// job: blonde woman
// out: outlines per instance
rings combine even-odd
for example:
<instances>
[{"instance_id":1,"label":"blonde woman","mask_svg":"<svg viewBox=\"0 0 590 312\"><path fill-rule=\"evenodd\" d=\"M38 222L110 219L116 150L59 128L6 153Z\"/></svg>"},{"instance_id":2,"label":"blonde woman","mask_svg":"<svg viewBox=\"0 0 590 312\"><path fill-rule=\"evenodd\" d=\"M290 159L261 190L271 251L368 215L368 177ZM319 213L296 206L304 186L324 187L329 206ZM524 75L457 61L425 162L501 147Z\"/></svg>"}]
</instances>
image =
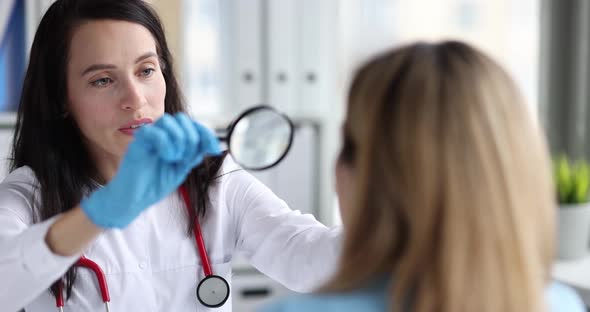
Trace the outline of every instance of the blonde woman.
<instances>
[{"instance_id":1,"label":"blonde woman","mask_svg":"<svg viewBox=\"0 0 590 312\"><path fill-rule=\"evenodd\" d=\"M265 311L426 311L457 312L583 311L581 301L569 288L550 282L550 267L553 259L554 205L548 151L538 125L533 122L513 81L493 60L468 45L458 42L443 42L435 44L418 43L390 51L371 60L356 73L349 94L347 115L343 128L344 142L336 167L337 187L346 234L339 267L332 280L315 295L292 298L269 307Z\"/></svg>"}]
</instances>

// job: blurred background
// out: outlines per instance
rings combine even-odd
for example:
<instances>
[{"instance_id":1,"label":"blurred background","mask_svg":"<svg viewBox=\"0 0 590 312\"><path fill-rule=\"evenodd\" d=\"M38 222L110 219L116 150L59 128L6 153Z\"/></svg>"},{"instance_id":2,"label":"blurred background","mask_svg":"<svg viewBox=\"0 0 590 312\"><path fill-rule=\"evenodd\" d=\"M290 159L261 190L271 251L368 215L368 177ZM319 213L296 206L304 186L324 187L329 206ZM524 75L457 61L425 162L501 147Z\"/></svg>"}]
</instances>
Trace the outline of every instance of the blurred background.
<instances>
[{"instance_id":1,"label":"blurred background","mask_svg":"<svg viewBox=\"0 0 590 312\"><path fill-rule=\"evenodd\" d=\"M194 117L214 128L222 129L244 109L259 104L271 105L286 113L297 124L294 146L287 158L276 168L255 174L294 209L313 214L325 224L334 225L340 222L334 189L333 166L340 144L340 125L345 112L345 95L351 75L360 62L386 48L417 40L461 39L472 43L499 61L513 76L526 98L530 112L546 130L554 153L564 152L573 157L586 158L590 155L589 129L590 21L590 1L583 0L187 0L150 0L163 20L185 96ZM0 154L7 155L28 52L36 26L51 0L0 0ZM272 297L286 294L287 290L260 275L245 262L236 258L233 298L236 311L249 311ZM590 291L588 282L579 283L580 275L590 282L590 260L576 266L558 264L557 274L587 296Z\"/></svg>"}]
</instances>

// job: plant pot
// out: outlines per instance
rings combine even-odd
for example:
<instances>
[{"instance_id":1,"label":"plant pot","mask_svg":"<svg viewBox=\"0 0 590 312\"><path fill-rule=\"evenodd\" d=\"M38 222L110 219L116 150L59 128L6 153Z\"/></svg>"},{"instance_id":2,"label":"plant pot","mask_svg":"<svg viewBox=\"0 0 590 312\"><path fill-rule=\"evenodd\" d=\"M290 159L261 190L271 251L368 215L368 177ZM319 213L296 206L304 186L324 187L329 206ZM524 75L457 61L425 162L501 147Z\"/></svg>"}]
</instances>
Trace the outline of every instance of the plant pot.
<instances>
[{"instance_id":1,"label":"plant pot","mask_svg":"<svg viewBox=\"0 0 590 312\"><path fill-rule=\"evenodd\" d=\"M558 216L557 233L558 231L557 245L558 257L561 259L567 259L569 260L583 257L588 254L590 247L590 203L585 203L581 204L573 204L561 205L558 212Z\"/></svg>"}]
</instances>

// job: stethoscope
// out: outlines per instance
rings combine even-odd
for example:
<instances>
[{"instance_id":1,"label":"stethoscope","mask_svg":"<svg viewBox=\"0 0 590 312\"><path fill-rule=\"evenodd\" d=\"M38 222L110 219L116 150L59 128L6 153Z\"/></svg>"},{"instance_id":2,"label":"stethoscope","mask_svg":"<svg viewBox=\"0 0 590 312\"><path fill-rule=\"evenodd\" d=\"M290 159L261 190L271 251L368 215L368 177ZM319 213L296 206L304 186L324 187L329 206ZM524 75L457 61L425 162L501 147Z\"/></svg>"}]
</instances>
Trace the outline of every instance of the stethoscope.
<instances>
[{"instance_id":1,"label":"stethoscope","mask_svg":"<svg viewBox=\"0 0 590 312\"><path fill-rule=\"evenodd\" d=\"M230 289L229 284L223 277L213 274L203 239L200 225L197 218L194 228L194 236L205 276L199 283L196 290L196 296L199 302L207 307L214 308L222 306L227 300L230 294ZM75 266L89 269L93 271L97 279L103 301L107 312L110 311L109 308L110 297L105 275L103 271L98 264L83 256L75 263ZM58 293L56 297L56 305L61 312L63 312L64 303L63 296L63 282L58 282ZM193 216L191 209L191 201L185 188L182 185L179 189L182 196L189 216Z\"/></svg>"},{"instance_id":2,"label":"stethoscope","mask_svg":"<svg viewBox=\"0 0 590 312\"><path fill-rule=\"evenodd\" d=\"M244 168L252 170L262 170L270 168L279 163L287 154L293 141L294 127L290 119L270 106L261 105L249 108L229 125L226 136L218 137L220 141L228 143L228 150L236 162ZM223 277L213 274L203 239L199 222L190 209L191 203L185 188L181 186L179 190L182 196L190 218L195 217L194 236L205 276L199 283L196 290L196 296L199 302L207 307L214 308L222 306L227 300L230 294L229 284ZM74 265L78 267L82 267L92 270L97 278L106 311L109 311L110 298L105 275L99 265L86 257L82 256ZM59 281L58 286L59 290L56 299L56 305L62 312L64 307L63 292L63 282ZM264 155L260 158L251 157L251 155Z\"/></svg>"}]
</instances>

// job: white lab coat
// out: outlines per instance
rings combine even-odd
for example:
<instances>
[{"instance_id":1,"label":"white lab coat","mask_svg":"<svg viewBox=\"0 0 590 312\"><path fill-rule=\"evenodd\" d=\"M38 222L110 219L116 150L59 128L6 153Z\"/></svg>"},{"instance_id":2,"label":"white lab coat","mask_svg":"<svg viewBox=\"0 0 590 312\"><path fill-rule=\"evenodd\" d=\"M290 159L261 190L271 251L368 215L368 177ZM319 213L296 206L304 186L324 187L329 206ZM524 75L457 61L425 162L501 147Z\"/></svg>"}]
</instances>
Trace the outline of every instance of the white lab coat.
<instances>
[{"instance_id":1,"label":"white lab coat","mask_svg":"<svg viewBox=\"0 0 590 312\"><path fill-rule=\"evenodd\" d=\"M328 278L336 265L341 229L330 229L319 223L310 215L304 215L292 210L261 183L227 157L221 169L223 173L209 191L212 205L202 223L203 236L214 274L225 277L231 286L231 259L237 251L242 252L253 266L290 289L297 291L310 291ZM102 233L83 254L98 263L105 272L111 298L110 311L231 311L231 297L222 308L209 309L198 303L195 294L197 284L204 276L193 236L187 236L186 211L180 196L175 193L148 209L124 230L109 230ZM53 254L48 248L44 240L48 228L55 218L32 225L31 204L33 186L36 182L32 169L25 167L13 171L0 185L0 310L10 312L25 308L27 312L56 311L54 298L46 289L76 261L77 257L64 257ZM84 269L79 269L72 297L65 305L64 311L104 311L95 275Z\"/></svg>"}]
</instances>

